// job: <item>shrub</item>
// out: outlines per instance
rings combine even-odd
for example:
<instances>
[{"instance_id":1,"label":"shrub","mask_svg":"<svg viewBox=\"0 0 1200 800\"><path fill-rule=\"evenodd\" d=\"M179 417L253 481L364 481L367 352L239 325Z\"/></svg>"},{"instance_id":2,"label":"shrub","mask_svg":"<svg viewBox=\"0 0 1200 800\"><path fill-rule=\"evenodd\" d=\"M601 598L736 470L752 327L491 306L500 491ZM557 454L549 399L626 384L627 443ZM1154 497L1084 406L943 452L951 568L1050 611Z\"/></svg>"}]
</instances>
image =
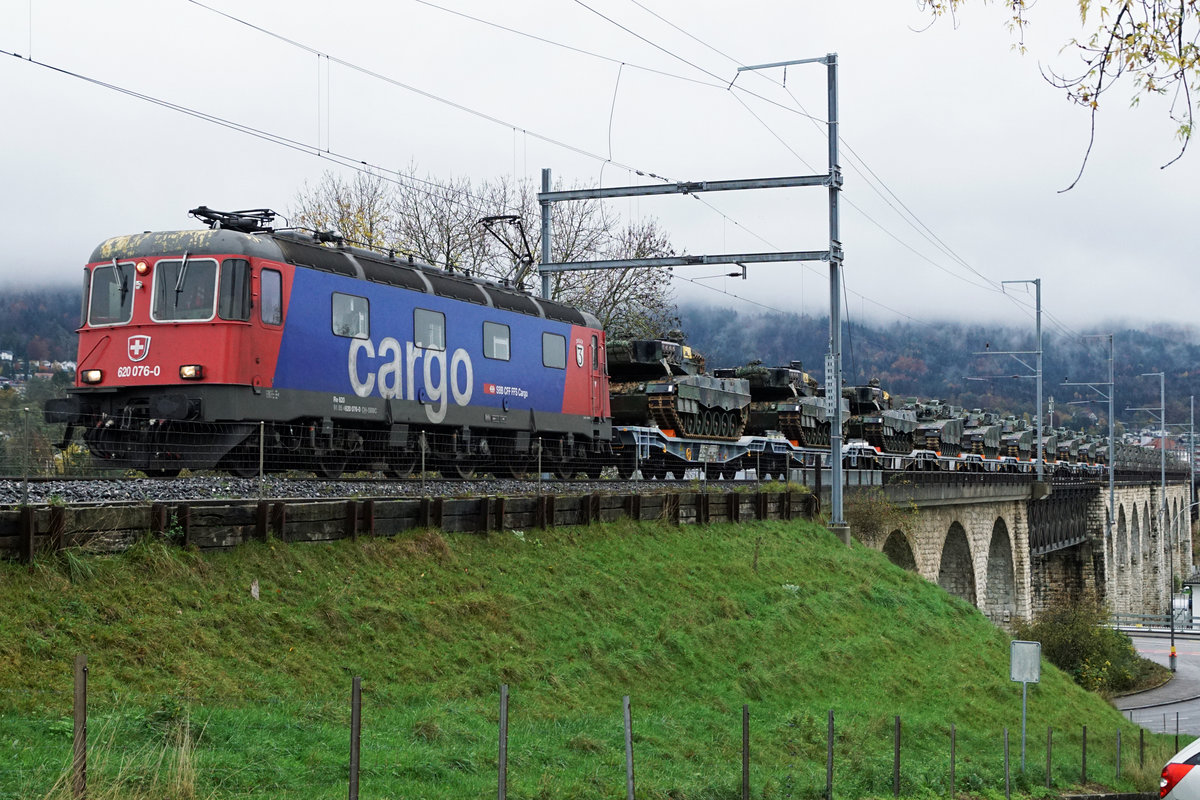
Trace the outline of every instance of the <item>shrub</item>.
<instances>
[{"instance_id":1,"label":"shrub","mask_svg":"<svg viewBox=\"0 0 1200 800\"><path fill-rule=\"evenodd\" d=\"M1144 683L1156 666L1141 658L1127 635L1110 627L1111 620L1108 611L1092 596L1085 597L1043 612L1032 621L1017 624L1016 635L1021 639L1040 642L1043 656L1053 664L1071 675L1078 684L1089 690L1108 695L1130 690Z\"/></svg>"}]
</instances>

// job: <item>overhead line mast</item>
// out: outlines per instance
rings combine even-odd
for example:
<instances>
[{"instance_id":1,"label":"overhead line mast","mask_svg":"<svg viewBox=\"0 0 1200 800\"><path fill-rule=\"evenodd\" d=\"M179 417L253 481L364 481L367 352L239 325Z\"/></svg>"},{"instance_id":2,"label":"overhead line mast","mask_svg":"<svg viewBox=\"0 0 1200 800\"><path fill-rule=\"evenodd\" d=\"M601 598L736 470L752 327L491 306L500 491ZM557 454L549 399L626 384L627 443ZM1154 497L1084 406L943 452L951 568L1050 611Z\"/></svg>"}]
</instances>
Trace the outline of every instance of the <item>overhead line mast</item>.
<instances>
[{"instance_id":1,"label":"overhead line mast","mask_svg":"<svg viewBox=\"0 0 1200 800\"><path fill-rule=\"evenodd\" d=\"M542 278L542 297L549 299L551 292L551 274L577 270L638 268L708 264L738 264L792 261L827 261L830 265L830 336L826 364L826 384L827 412L831 420L831 437L829 458L831 474L831 528L848 544L851 536L843 515L841 441L841 269L843 254L840 232L839 203L842 181L839 159L837 109L837 53L831 53L822 57L739 67L739 72L821 62L827 66L828 116L828 173L819 175L739 180L686 182L657 185L551 191L551 171L542 169L541 191L538 196L542 211L541 263L538 268ZM792 187L823 186L829 190L829 248L821 250L709 255L555 263L551 261L552 206L555 202L667 194L693 194L703 192Z\"/></svg>"}]
</instances>

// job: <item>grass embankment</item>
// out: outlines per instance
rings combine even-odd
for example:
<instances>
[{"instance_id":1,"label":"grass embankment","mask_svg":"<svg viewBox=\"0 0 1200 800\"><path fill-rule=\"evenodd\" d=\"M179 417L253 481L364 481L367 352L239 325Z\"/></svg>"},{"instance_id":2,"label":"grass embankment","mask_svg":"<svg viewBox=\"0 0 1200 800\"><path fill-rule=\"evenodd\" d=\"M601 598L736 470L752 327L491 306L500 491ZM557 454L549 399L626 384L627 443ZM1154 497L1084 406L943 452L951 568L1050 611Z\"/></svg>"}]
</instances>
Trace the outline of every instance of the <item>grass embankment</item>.
<instances>
[{"instance_id":1,"label":"grass embankment","mask_svg":"<svg viewBox=\"0 0 1200 800\"><path fill-rule=\"evenodd\" d=\"M346 795L350 677L363 677L363 798L477 798L495 794L499 684L510 685L509 797L624 798L622 695L632 696L638 798L740 798L741 706L751 705L753 797L819 797L824 790L827 710L836 712L835 795L891 797L893 717L903 717L902 794L913 797L947 796L950 724L957 726L956 789L977 796L1003 797L1003 728L1011 729L1014 775L1019 764L1020 686L1008 680L1009 639L971 607L859 545L846 549L821 527L799 522L705 527L619 524L553 531L507 531L486 537L422 532L395 538L311 545L257 544L222 553L189 554L149 540L119 558L59 556L33 566L0 565L0 797L44 797L70 762L72 658L82 650L89 658L91 797L333 797ZM1143 770L1138 768L1137 731L1104 702L1045 664L1041 684L1030 688L1029 778L1016 781L1018 791L1043 795L1046 729L1053 725L1055 787L1079 783L1081 726L1088 725L1088 779L1126 790L1152 790L1170 744L1154 739ZM1121 779L1114 780L1114 739L1119 727L1126 743Z\"/></svg>"}]
</instances>

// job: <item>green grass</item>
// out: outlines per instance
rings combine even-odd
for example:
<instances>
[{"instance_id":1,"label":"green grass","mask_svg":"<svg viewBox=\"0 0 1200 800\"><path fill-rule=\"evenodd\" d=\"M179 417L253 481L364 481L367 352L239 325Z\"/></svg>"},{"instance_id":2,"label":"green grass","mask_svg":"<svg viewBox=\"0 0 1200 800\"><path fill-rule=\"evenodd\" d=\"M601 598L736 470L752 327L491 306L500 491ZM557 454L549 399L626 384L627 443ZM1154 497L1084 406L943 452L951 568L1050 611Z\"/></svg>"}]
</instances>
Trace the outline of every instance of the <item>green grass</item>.
<instances>
[{"instance_id":1,"label":"green grass","mask_svg":"<svg viewBox=\"0 0 1200 800\"><path fill-rule=\"evenodd\" d=\"M255 544L222 553L189 553L148 539L119 557L48 556L31 567L0 564L0 797L69 797L61 781L71 756L72 661L77 652L88 654L92 796L129 798L342 797L347 793L350 679L363 676L362 798L474 798L495 795L499 684L510 686L509 796L515 798L624 798L623 695L631 696L638 798L740 798L741 707L751 706L753 797L818 798L824 791L827 711L835 710L835 795L843 797L891 797L893 717L901 715L903 728L902 794L912 798L948 794L949 725L957 728L956 790L973 796L1004 797L1002 729L1009 727L1014 774L1020 758L1020 685L1008 681L1008 638L971 607L859 545L846 549L821 527L804 523L686 526L622 523L574 529L507 531L486 537L419 532L395 538L303 545ZM1123 790L1152 791L1171 742L1149 737L1146 767L1137 768L1137 730L1102 700L1045 664L1041 683L1029 690L1029 777L1015 782L1022 794L1043 795L1046 728L1053 725L1055 788L1080 782L1080 726L1088 725L1088 781ZM1114 780L1115 732L1122 729L1125 747L1121 781Z\"/></svg>"}]
</instances>

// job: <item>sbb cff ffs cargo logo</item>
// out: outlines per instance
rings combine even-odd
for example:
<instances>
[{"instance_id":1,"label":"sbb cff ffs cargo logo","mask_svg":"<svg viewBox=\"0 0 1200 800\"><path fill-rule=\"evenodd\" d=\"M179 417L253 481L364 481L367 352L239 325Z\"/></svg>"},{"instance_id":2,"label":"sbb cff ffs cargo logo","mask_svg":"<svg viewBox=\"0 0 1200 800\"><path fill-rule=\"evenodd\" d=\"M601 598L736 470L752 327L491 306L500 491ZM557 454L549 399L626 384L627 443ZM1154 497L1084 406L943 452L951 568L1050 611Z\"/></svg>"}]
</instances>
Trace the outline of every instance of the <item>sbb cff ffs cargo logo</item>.
<instances>
[{"instance_id":1,"label":"sbb cff ffs cargo logo","mask_svg":"<svg viewBox=\"0 0 1200 800\"><path fill-rule=\"evenodd\" d=\"M149 352L151 341L151 337L147 335L136 335L128 337L128 356L131 362L139 362L145 359Z\"/></svg>"}]
</instances>

